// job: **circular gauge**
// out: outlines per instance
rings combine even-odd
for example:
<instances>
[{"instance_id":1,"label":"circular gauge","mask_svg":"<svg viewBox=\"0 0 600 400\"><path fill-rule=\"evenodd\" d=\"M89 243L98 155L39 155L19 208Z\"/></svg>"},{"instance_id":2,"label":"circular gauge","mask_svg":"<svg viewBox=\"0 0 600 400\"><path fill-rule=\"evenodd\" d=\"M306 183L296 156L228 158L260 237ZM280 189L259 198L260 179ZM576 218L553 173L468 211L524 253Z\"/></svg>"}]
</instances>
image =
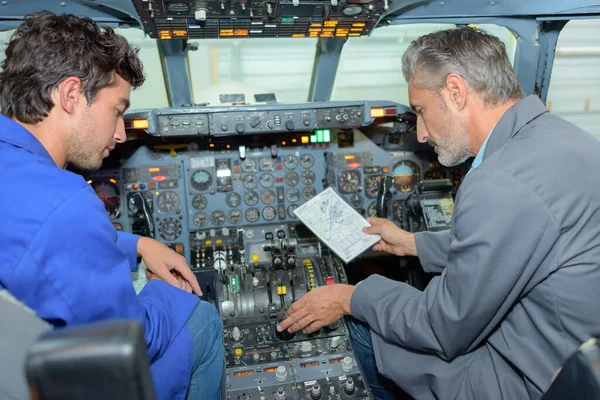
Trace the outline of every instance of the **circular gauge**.
<instances>
[{"instance_id":1,"label":"circular gauge","mask_svg":"<svg viewBox=\"0 0 600 400\"><path fill-rule=\"evenodd\" d=\"M271 221L275 219L276 217L276 211L274 207L269 206L264 208L262 214L263 218L267 221Z\"/></svg>"},{"instance_id":2,"label":"circular gauge","mask_svg":"<svg viewBox=\"0 0 600 400\"><path fill-rule=\"evenodd\" d=\"M293 203L295 203L299 201L301 195L299 189L295 188L289 188L286 194L286 198L288 202Z\"/></svg>"},{"instance_id":3,"label":"circular gauge","mask_svg":"<svg viewBox=\"0 0 600 400\"><path fill-rule=\"evenodd\" d=\"M103 203L106 210L109 216L119 217L120 211L120 192L118 187L116 184L116 180L112 179L115 183L114 183L109 180L105 181L106 180L93 181L91 185L96 194L100 199Z\"/></svg>"},{"instance_id":4,"label":"circular gauge","mask_svg":"<svg viewBox=\"0 0 600 400\"><path fill-rule=\"evenodd\" d=\"M162 158L162 154L159 152L157 152L150 148L147 148L146 153L147 157L152 160L158 160Z\"/></svg>"},{"instance_id":5,"label":"circular gauge","mask_svg":"<svg viewBox=\"0 0 600 400\"><path fill-rule=\"evenodd\" d=\"M296 186L299 182L300 178L298 173L294 171L289 171L285 176L285 183L290 186Z\"/></svg>"},{"instance_id":6,"label":"circular gauge","mask_svg":"<svg viewBox=\"0 0 600 400\"><path fill-rule=\"evenodd\" d=\"M238 224L242 221L243 215L241 211L237 209L233 209L233 210L228 211L227 217L228 221L232 224Z\"/></svg>"},{"instance_id":7,"label":"circular gauge","mask_svg":"<svg viewBox=\"0 0 600 400\"><path fill-rule=\"evenodd\" d=\"M172 217L168 217L159 222L158 231L161 237L165 240L171 241L175 240L179 237L182 232L182 226L179 220Z\"/></svg>"},{"instance_id":8,"label":"circular gauge","mask_svg":"<svg viewBox=\"0 0 600 400\"><path fill-rule=\"evenodd\" d=\"M287 213L288 217L293 219L296 218L295 212L294 212L298 207L299 206L295 204L291 204L287 209Z\"/></svg>"},{"instance_id":9,"label":"circular gauge","mask_svg":"<svg viewBox=\"0 0 600 400\"><path fill-rule=\"evenodd\" d=\"M193 221L196 226L201 227L207 224L208 220L208 215L204 212L196 212L193 217Z\"/></svg>"},{"instance_id":10,"label":"circular gauge","mask_svg":"<svg viewBox=\"0 0 600 400\"><path fill-rule=\"evenodd\" d=\"M275 200L276 199L275 194L272 190L267 190L263 192L262 192L260 198L261 196L261 201L265 204L272 204Z\"/></svg>"},{"instance_id":11,"label":"circular gauge","mask_svg":"<svg viewBox=\"0 0 600 400\"><path fill-rule=\"evenodd\" d=\"M204 170L197 170L192 174L191 179L191 185L195 190L203 192L208 191L212 183L212 176L208 171Z\"/></svg>"},{"instance_id":12,"label":"circular gauge","mask_svg":"<svg viewBox=\"0 0 600 400\"><path fill-rule=\"evenodd\" d=\"M403 201L401 200L394 200L392 203L392 207L393 215L394 219L400 223L401 225L403 222L402 213L403 205Z\"/></svg>"},{"instance_id":13,"label":"circular gauge","mask_svg":"<svg viewBox=\"0 0 600 400\"><path fill-rule=\"evenodd\" d=\"M258 194L254 191L249 191L245 193L243 197L245 204L249 206L253 206L257 204L259 200L259 198Z\"/></svg>"},{"instance_id":14,"label":"circular gauge","mask_svg":"<svg viewBox=\"0 0 600 400\"><path fill-rule=\"evenodd\" d=\"M406 160L402 160L395 164L392 169L393 173L394 181L394 187L401 192L409 192L413 189L420 179L420 170L416 163L412 161Z\"/></svg>"},{"instance_id":15,"label":"circular gauge","mask_svg":"<svg viewBox=\"0 0 600 400\"><path fill-rule=\"evenodd\" d=\"M268 173L265 173L260 176L259 180L262 187L267 188L272 187L274 183L274 177L272 174Z\"/></svg>"},{"instance_id":16,"label":"circular gauge","mask_svg":"<svg viewBox=\"0 0 600 400\"><path fill-rule=\"evenodd\" d=\"M383 177L384 176L378 175L372 175L374 176L369 176L365 177L365 195L369 198L376 198L379 191L380 184Z\"/></svg>"},{"instance_id":17,"label":"circular gauge","mask_svg":"<svg viewBox=\"0 0 600 400\"><path fill-rule=\"evenodd\" d=\"M349 5L343 8L341 13L345 16L349 17L353 17L361 14L362 10L363 9L361 5L357 4L352 4L354 5Z\"/></svg>"},{"instance_id":18,"label":"circular gauge","mask_svg":"<svg viewBox=\"0 0 600 400\"><path fill-rule=\"evenodd\" d=\"M442 170L440 169L430 169L424 173L424 180L431 180L444 179L444 174Z\"/></svg>"},{"instance_id":19,"label":"circular gauge","mask_svg":"<svg viewBox=\"0 0 600 400\"><path fill-rule=\"evenodd\" d=\"M245 189L251 190L257 187L258 183L258 179L255 175L249 174L245 174L242 179L242 183Z\"/></svg>"},{"instance_id":20,"label":"circular gauge","mask_svg":"<svg viewBox=\"0 0 600 400\"><path fill-rule=\"evenodd\" d=\"M201 210L205 208L207 205L207 198L201 195L197 195L193 197L192 202L192 207L197 210Z\"/></svg>"},{"instance_id":21,"label":"circular gauge","mask_svg":"<svg viewBox=\"0 0 600 400\"><path fill-rule=\"evenodd\" d=\"M186 146L185 153L188 157L195 157L198 155L199 151L199 145L193 141Z\"/></svg>"},{"instance_id":22,"label":"circular gauge","mask_svg":"<svg viewBox=\"0 0 600 400\"><path fill-rule=\"evenodd\" d=\"M143 191L145 192L139 192L129 193L127 196L127 205L130 217L136 216L138 214L143 212L143 206L142 202L145 203L151 213L153 210L153 201L152 194L149 192Z\"/></svg>"},{"instance_id":23,"label":"circular gauge","mask_svg":"<svg viewBox=\"0 0 600 400\"><path fill-rule=\"evenodd\" d=\"M307 153L300 155L300 164L303 168L308 169L313 167L314 163L315 160L313 155Z\"/></svg>"},{"instance_id":24,"label":"circular gauge","mask_svg":"<svg viewBox=\"0 0 600 400\"><path fill-rule=\"evenodd\" d=\"M340 172L338 176L338 183L340 192L345 193L352 193L357 192L360 188L360 183L361 181L359 172L355 170L346 170Z\"/></svg>"},{"instance_id":25,"label":"circular gauge","mask_svg":"<svg viewBox=\"0 0 600 400\"><path fill-rule=\"evenodd\" d=\"M274 172L275 170L275 164L274 160L270 157L263 157L259 159L259 167L260 171L269 171Z\"/></svg>"},{"instance_id":26,"label":"circular gauge","mask_svg":"<svg viewBox=\"0 0 600 400\"><path fill-rule=\"evenodd\" d=\"M170 191L163 191L158 194L157 203L158 209L163 212L173 212L179 208L179 198L176 192Z\"/></svg>"},{"instance_id":27,"label":"circular gauge","mask_svg":"<svg viewBox=\"0 0 600 400\"><path fill-rule=\"evenodd\" d=\"M258 221L258 220L260 217L260 213L258 209L253 207L246 209L245 216L247 221L252 223Z\"/></svg>"},{"instance_id":28,"label":"circular gauge","mask_svg":"<svg viewBox=\"0 0 600 400\"><path fill-rule=\"evenodd\" d=\"M303 171L301 176L301 180L304 185L312 185L314 182L316 178L315 174L314 172L310 170L305 170L307 171Z\"/></svg>"},{"instance_id":29,"label":"circular gauge","mask_svg":"<svg viewBox=\"0 0 600 400\"><path fill-rule=\"evenodd\" d=\"M363 200L362 196L356 193L355 193L353 194L352 194L349 200L349 204L354 208L357 209L361 208L363 204Z\"/></svg>"},{"instance_id":30,"label":"circular gauge","mask_svg":"<svg viewBox=\"0 0 600 400\"><path fill-rule=\"evenodd\" d=\"M245 158L241 163L241 168L243 172L257 172L256 161L256 159L252 158Z\"/></svg>"},{"instance_id":31,"label":"circular gauge","mask_svg":"<svg viewBox=\"0 0 600 400\"><path fill-rule=\"evenodd\" d=\"M283 162L285 167L288 169L292 170L296 168L298 164L298 159L295 155L291 154L289 154L285 156Z\"/></svg>"},{"instance_id":32,"label":"circular gauge","mask_svg":"<svg viewBox=\"0 0 600 400\"><path fill-rule=\"evenodd\" d=\"M116 230L121 232L125 230L124 229L122 225L122 224L115 222L112 223Z\"/></svg>"},{"instance_id":33,"label":"circular gauge","mask_svg":"<svg viewBox=\"0 0 600 400\"><path fill-rule=\"evenodd\" d=\"M238 207L241 203L241 195L235 192L232 192L228 194L226 198L226 202L229 207L234 208Z\"/></svg>"},{"instance_id":34,"label":"circular gauge","mask_svg":"<svg viewBox=\"0 0 600 400\"><path fill-rule=\"evenodd\" d=\"M373 217L377 216L376 203L377 202L372 202L368 205L367 210L367 214L369 217Z\"/></svg>"},{"instance_id":35,"label":"circular gauge","mask_svg":"<svg viewBox=\"0 0 600 400\"><path fill-rule=\"evenodd\" d=\"M307 187L305 187L302 191L302 198L306 201L310 200L311 199L317 195L316 191L313 187L309 186Z\"/></svg>"},{"instance_id":36,"label":"circular gauge","mask_svg":"<svg viewBox=\"0 0 600 400\"><path fill-rule=\"evenodd\" d=\"M210 220L213 225L222 225L225 223L226 217L225 212L221 210L217 210L212 212L210 216Z\"/></svg>"}]
</instances>

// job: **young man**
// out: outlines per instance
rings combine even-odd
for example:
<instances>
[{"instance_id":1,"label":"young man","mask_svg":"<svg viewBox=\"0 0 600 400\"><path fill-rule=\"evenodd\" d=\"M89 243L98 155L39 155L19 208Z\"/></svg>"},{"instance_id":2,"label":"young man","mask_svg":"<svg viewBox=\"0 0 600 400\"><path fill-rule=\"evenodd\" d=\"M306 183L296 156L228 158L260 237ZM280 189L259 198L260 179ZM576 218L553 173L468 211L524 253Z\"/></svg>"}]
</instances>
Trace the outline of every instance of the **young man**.
<instances>
[{"instance_id":1,"label":"young man","mask_svg":"<svg viewBox=\"0 0 600 400\"><path fill-rule=\"evenodd\" d=\"M10 40L0 74L0 143L0 178L6 191L0 198L1 242L0 286L34 310L37 315L57 327L106 319L120 318L137 319L144 328L155 386L160 399L218 398L223 369L222 326L216 307L197 298L201 291L197 281L182 257L158 241L116 231L107 217L102 203L82 177L65 169L67 163L83 170L97 170L113 148L126 140L123 115L128 106L131 88L140 86L144 80L142 66L136 50L110 28L101 28L89 19L43 12L25 19ZM129 270L135 270L137 254L143 257L152 278L139 295L134 292Z\"/></svg>"},{"instance_id":2,"label":"young man","mask_svg":"<svg viewBox=\"0 0 600 400\"><path fill-rule=\"evenodd\" d=\"M351 315L351 338L376 399L393 399L387 388L390 380L417 399L538 399L551 383L552 376L581 343L600 332L600 298L597 293L600 282L600 174L600 142L576 126L550 113L536 96L525 97L500 39L470 27L431 33L412 42L403 58L403 73L409 85L409 100L417 116L418 141L431 143L444 166L455 166L475 154L473 165L457 193L451 229L445 232L412 234L398 229L391 221L370 217L371 226L363 231L383 237L373 249L399 255L417 255L426 271L439 273L422 292L410 286L375 275L355 286L337 285L314 289L289 308L287 319L278 326L284 329L313 331L346 315Z\"/></svg>"}]
</instances>

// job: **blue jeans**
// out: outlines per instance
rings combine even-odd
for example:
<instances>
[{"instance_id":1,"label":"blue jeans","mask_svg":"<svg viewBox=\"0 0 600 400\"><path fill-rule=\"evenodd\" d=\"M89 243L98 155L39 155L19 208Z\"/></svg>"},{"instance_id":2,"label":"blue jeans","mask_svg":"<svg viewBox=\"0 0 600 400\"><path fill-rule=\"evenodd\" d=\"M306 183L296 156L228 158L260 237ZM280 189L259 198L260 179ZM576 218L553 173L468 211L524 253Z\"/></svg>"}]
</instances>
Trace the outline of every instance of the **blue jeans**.
<instances>
[{"instance_id":1,"label":"blue jeans","mask_svg":"<svg viewBox=\"0 0 600 400\"><path fill-rule=\"evenodd\" d=\"M221 398L221 390L226 388L222 382L224 376L224 351L222 339L222 322L215 306L205 301L201 301L188 319L186 325L192 337L193 349L193 360L189 387L185 400L212 400Z\"/></svg>"},{"instance_id":2,"label":"blue jeans","mask_svg":"<svg viewBox=\"0 0 600 400\"><path fill-rule=\"evenodd\" d=\"M396 400L410 397L408 396L390 380L379 373L377 368L372 344L370 327L362 322L351 317L347 319L352 347L363 372L365 380L371 391L374 400Z\"/></svg>"}]
</instances>

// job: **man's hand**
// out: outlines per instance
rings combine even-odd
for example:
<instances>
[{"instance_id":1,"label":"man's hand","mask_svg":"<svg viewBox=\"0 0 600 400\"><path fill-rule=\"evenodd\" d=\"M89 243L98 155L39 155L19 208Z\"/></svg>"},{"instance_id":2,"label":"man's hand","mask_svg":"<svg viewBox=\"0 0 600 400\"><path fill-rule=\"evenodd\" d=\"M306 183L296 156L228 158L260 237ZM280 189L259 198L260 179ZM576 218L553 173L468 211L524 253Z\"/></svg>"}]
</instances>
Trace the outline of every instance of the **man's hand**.
<instances>
[{"instance_id":1,"label":"man's hand","mask_svg":"<svg viewBox=\"0 0 600 400\"><path fill-rule=\"evenodd\" d=\"M372 226L363 228L363 232L369 234L379 234L382 238L371 248L375 251L383 251L400 256L417 256L417 250L413 232L412 234L399 228L392 222L384 218L370 217L367 220Z\"/></svg>"},{"instance_id":2,"label":"man's hand","mask_svg":"<svg viewBox=\"0 0 600 400\"><path fill-rule=\"evenodd\" d=\"M322 327L330 324L340 319L345 315L350 315L350 300L355 288L354 286L340 284L336 284L331 286L324 286L313 289L298 300L287 310L287 318L278 325L277 330L281 332L288 328L291 333L301 330L308 334L312 333L318 330Z\"/></svg>"},{"instance_id":3,"label":"man's hand","mask_svg":"<svg viewBox=\"0 0 600 400\"><path fill-rule=\"evenodd\" d=\"M174 270L172 271L171 272L172 276L177 280L177 284L173 286L175 286L189 293L192 293L192 289L191 285L176 271ZM146 275L148 279L148 280L152 280L156 279L161 280L158 276L148 270L146 270Z\"/></svg>"},{"instance_id":4,"label":"man's hand","mask_svg":"<svg viewBox=\"0 0 600 400\"><path fill-rule=\"evenodd\" d=\"M145 237L140 237L138 241L137 248L138 253L143 259L149 272L153 274L158 278L174 286L179 287L185 290L186 285L182 281L186 283L198 296L202 296L202 292L195 276L187 265L185 258L174 251L165 245L153 239ZM151 278L148 274L149 279L155 279L155 277Z\"/></svg>"}]
</instances>

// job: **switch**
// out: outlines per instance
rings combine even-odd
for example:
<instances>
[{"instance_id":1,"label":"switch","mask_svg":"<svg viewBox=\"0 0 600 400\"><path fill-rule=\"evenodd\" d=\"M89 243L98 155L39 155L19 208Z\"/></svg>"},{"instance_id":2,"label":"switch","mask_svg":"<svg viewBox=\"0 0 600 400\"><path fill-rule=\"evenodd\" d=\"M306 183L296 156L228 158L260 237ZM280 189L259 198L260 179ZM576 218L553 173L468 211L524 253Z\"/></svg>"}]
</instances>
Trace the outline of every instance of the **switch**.
<instances>
[{"instance_id":1,"label":"switch","mask_svg":"<svg viewBox=\"0 0 600 400\"><path fill-rule=\"evenodd\" d=\"M280 382L282 382L286 381L288 375L286 367L281 365L277 367L276 372L276 380Z\"/></svg>"},{"instance_id":2,"label":"switch","mask_svg":"<svg viewBox=\"0 0 600 400\"><path fill-rule=\"evenodd\" d=\"M351 395L354 393L355 389L354 382L352 378L350 377L348 377L344 390L347 393L345 394Z\"/></svg>"},{"instance_id":3,"label":"switch","mask_svg":"<svg viewBox=\"0 0 600 400\"><path fill-rule=\"evenodd\" d=\"M246 158L246 147L242 145L238 148L240 159L243 160Z\"/></svg>"},{"instance_id":4,"label":"switch","mask_svg":"<svg viewBox=\"0 0 600 400\"><path fill-rule=\"evenodd\" d=\"M348 356L345 356L342 362L342 370L347 373L351 372L354 368L354 362L352 358Z\"/></svg>"}]
</instances>

